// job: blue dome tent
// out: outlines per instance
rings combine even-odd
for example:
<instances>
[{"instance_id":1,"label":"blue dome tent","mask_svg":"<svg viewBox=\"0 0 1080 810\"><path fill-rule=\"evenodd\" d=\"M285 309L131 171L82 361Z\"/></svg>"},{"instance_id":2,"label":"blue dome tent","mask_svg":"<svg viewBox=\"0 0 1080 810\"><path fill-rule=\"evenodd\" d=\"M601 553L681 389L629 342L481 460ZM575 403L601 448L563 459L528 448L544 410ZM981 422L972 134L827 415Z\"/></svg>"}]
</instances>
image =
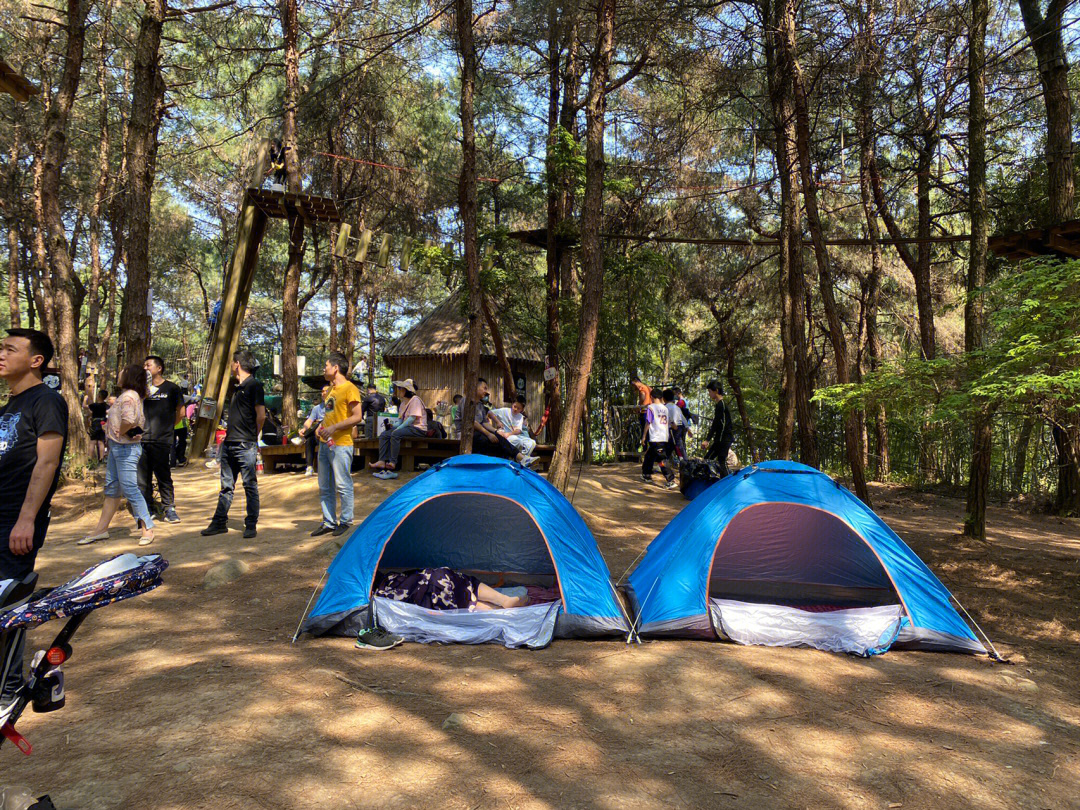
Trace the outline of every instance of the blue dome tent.
<instances>
[{"instance_id":1,"label":"blue dome tent","mask_svg":"<svg viewBox=\"0 0 1080 810\"><path fill-rule=\"evenodd\" d=\"M806 646L865 655L877 654L892 647L980 653L988 652L950 603L950 592L904 542L858 498L820 471L795 462L772 461L749 467L719 481L686 506L652 542L627 582L636 631L643 635L716 638L774 646Z\"/></svg>"},{"instance_id":2,"label":"blue dome tent","mask_svg":"<svg viewBox=\"0 0 1080 810\"><path fill-rule=\"evenodd\" d=\"M324 590L300 631L315 634L352 634L375 621L381 626L417 641L501 641L509 646L542 646L553 637L575 637L626 634L630 625L620 606L608 569L586 524L567 499L541 476L510 461L479 455L456 456L440 463L392 493L353 531L330 565ZM493 586L509 582L555 588L560 598L552 604L493 611L434 611L370 595L377 572L443 566L468 573Z\"/></svg>"}]
</instances>

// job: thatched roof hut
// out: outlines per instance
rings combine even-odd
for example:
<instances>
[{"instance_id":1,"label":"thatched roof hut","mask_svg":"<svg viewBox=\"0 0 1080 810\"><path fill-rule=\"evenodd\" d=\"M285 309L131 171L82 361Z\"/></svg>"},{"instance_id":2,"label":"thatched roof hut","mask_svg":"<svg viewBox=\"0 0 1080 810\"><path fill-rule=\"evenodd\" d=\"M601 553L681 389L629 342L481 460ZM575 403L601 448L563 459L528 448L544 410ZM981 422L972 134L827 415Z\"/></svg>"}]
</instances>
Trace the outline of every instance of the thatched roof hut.
<instances>
[{"instance_id":1,"label":"thatched roof hut","mask_svg":"<svg viewBox=\"0 0 1080 810\"><path fill-rule=\"evenodd\" d=\"M454 394L463 394L466 358L468 350L468 319L463 313L463 290L458 290L411 329L388 346L383 354L386 365L390 367L395 379L413 378L423 402L449 426L449 409ZM524 393L527 400L527 413L532 423L536 425L542 415L544 406L543 387L544 354L538 342L505 323L500 323L500 330L515 382L516 393ZM503 375L498 365L494 346L485 322L482 331L480 376L488 380L493 404L500 406L505 401ZM445 409L440 408L440 403L445 403Z\"/></svg>"}]
</instances>

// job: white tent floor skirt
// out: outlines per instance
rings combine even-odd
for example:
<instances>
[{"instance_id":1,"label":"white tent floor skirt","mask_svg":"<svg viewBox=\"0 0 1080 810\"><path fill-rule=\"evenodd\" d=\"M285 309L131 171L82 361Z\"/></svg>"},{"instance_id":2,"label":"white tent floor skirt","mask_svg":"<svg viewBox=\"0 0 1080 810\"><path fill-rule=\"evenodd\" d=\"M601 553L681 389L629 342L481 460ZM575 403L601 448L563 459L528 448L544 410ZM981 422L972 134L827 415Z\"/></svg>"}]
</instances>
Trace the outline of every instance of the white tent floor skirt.
<instances>
[{"instance_id":1,"label":"white tent floor skirt","mask_svg":"<svg viewBox=\"0 0 1080 810\"><path fill-rule=\"evenodd\" d=\"M886 651L896 639L904 619L903 608L900 604L816 612L783 605L752 603L732 600L709 598L709 608L712 625L719 635L745 645L809 647L826 651L868 656Z\"/></svg>"},{"instance_id":2,"label":"white tent floor skirt","mask_svg":"<svg viewBox=\"0 0 1080 810\"><path fill-rule=\"evenodd\" d=\"M478 611L460 610L434 610L382 597L374 597L373 601L376 626L401 636L408 641L423 643L500 643L509 648L526 647L536 649L547 646L551 642L561 605L559 601L524 607Z\"/></svg>"}]
</instances>

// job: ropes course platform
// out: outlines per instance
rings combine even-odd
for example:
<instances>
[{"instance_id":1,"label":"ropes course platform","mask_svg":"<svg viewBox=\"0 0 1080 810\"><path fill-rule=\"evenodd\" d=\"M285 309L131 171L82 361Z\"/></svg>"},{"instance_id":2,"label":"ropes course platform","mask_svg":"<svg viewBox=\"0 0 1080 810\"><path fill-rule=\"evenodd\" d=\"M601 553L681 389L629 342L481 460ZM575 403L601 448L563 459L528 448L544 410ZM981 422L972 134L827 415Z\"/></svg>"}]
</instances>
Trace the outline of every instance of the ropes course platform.
<instances>
[{"instance_id":1,"label":"ropes course platform","mask_svg":"<svg viewBox=\"0 0 1080 810\"><path fill-rule=\"evenodd\" d=\"M997 255L1008 260L1018 261L1039 256L1054 256L1070 258L1080 258L1080 220L1071 220L1046 228L1038 228L990 237L988 247Z\"/></svg>"},{"instance_id":2,"label":"ropes course platform","mask_svg":"<svg viewBox=\"0 0 1080 810\"><path fill-rule=\"evenodd\" d=\"M307 226L317 222L332 223L341 222L341 217L336 202L331 198L302 193L281 192L270 189L250 187L246 189L243 205L251 204L258 208L268 218L288 218L299 215Z\"/></svg>"}]
</instances>

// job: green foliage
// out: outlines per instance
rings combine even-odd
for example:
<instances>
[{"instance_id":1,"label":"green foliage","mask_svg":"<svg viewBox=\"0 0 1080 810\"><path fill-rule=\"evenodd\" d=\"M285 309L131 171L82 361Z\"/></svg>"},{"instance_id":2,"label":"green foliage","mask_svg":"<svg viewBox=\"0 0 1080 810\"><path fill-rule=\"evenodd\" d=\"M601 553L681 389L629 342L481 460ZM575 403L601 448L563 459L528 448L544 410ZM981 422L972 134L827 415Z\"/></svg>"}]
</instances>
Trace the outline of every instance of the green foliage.
<instances>
[{"instance_id":1,"label":"green foliage","mask_svg":"<svg viewBox=\"0 0 1080 810\"><path fill-rule=\"evenodd\" d=\"M580 194L584 191L585 169L585 158L583 145L567 130L561 126L557 126L548 140L547 168L549 186L555 185L566 179L570 179L570 187L575 194Z\"/></svg>"}]
</instances>

